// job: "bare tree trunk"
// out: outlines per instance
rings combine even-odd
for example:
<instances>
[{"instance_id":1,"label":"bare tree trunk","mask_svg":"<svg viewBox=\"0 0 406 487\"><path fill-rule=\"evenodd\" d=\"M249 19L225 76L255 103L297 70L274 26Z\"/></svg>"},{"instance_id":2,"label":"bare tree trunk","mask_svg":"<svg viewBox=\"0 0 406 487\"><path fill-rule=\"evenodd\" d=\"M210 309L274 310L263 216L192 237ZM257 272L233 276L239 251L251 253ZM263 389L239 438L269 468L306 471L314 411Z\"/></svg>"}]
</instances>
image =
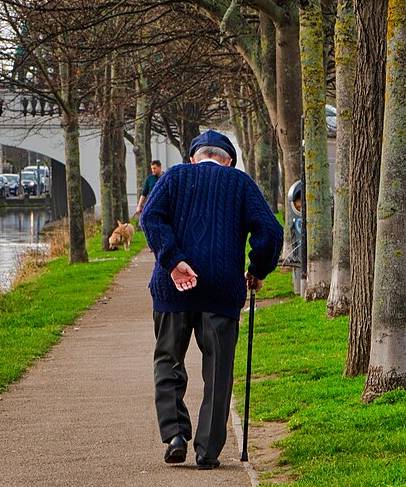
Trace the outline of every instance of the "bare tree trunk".
<instances>
[{"instance_id":1,"label":"bare tree trunk","mask_svg":"<svg viewBox=\"0 0 406 487\"><path fill-rule=\"evenodd\" d=\"M399 387L406 389L406 209L406 69L406 0L389 0L387 43L388 47L385 115L383 137L381 177L379 193L377 235L373 308L372 315L372 330L371 353L367 379L363 396L364 402L369 402L383 393Z\"/></svg>"},{"instance_id":2,"label":"bare tree trunk","mask_svg":"<svg viewBox=\"0 0 406 487\"><path fill-rule=\"evenodd\" d=\"M326 298L330 288L332 242L331 207L329 177L329 167L327 155L327 134L325 116L325 78L323 60L323 35L322 16L320 0L310 0L307 6L301 10L300 21L300 30L304 119L305 162L306 184L307 232L307 278L306 299L310 300Z\"/></svg>"},{"instance_id":3,"label":"bare tree trunk","mask_svg":"<svg viewBox=\"0 0 406 487\"><path fill-rule=\"evenodd\" d=\"M278 130L277 135L283 154L284 176L285 210L284 247L282 253L284 259L291 253L292 248L291 239L291 230L292 218L287 199L289 188L300 178L301 156L301 139L300 141L302 108L301 93L301 72L299 46L299 24L297 14L292 17L291 24L276 29L276 55L277 77L277 102Z\"/></svg>"},{"instance_id":4,"label":"bare tree trunk","mask_svg":"<svg viewBox=\"0 0 406 487\"><path fill-rule=\"evenodd\" d=\"M121 164L120 176L121 198L122 215L123 221L128 222L130 218L129 211L128 199L127 190L127 182L126 159L126 151L127 151L124 138L124 133L123 136L120 140L121 140L121 156L120 160Z\"/></svg>"},{"instance_id":5,"label":"bare tree trunk","mask_svg":"<svg viewBox=\"0 0 406 487\"><path fill-rule=\"evenodd\" d=\"M355 17L353 7L353 0L339 0L335 34L336 88L337 112L337 125L335 179L334 229L333 248L332 275L329 298L327 303L328 315L332 317L349 313L350 303L350 263L349 240L349 167L354 89L356 50L356 32Z\"/></svg>"},{"instance_id":6,"label":"bare tree trunk","mask_svg":"<svg viewBox=\"0 0 406 487\"><path fill-rule=\"evenodd\" d=\"M81 189L80 159L79 144L79 126L77 110L77 98L75 82L75 76L73 66L67 61L61 61L59 65L59 69L61 84L61 97L65 106L62 112L62 123L64 132L65 150L66 178L68 211L70 248L69 249L69 263L88 262L88 257L86 247L83 208Z\"/></svg>"},{"instance_id":7,"label":"bare tree trunk","mask_svg":"<svg viewBox=\"0 0 406 487\"><path fill-rule=\"evenodd\" d=\"M251 53L251 60L244 51L242 54L250 65L255 75L266 105L273 125L276 129L276 136L283 154L284 194L285 198L284 207L285 216L284 243L282 257L287 258L292 251L291 232L292 218L287 199L289 188L300 178L301 156L301 139L300 141L302 108L301 87L301 73L299 43L299 22L297 4L296 0L286 0L283 7L287 14L282 22L272 22L270 17L260 10L260 62L257 63L257 54Z\"/></svg>"},{"instance_id":8,"label":"bare tree trunk","mask_svg":"<svg viewBox=\"0 0 406 487\"><path fill-rule=\"evenodd\" d=\"M112 195L113 191L113 170L112 147L112 136L113 128L110 118L102 122L100 142L100 152L99 156L100 168L100 180L102 220L102 248L105 250L109 250L109 244L108 240L114 228L115 224L113 220L113 199Z\"/></svg>"},{"instance_id":9,"label":"bare tree trunk","mask_svg":"<svg viewBox=\"0 0 406 487\"><path fill-rule=\"evenodd\" d=\"M122 206L122 195L121 193L122 189L121 182L122 160L122 142L123 142L119 127L116 125L120 122L115 118L115 125L113 129L112 140L112 158L113 162L112 166L113 172L113 181L112 200L113 220L115 225L118 220L123 221Z\"/></svg>"},{"instance_id":10,"label":"bare tree trunk","mask_svg":"<svg viewBox=\"0 0 406 487\"><path fill-rule=\"evenodd\" d=\"M235 38L235 47L251 68L256 78L266 105L273 125L277 130L277 139L283 152L283 161L285 204L285 229L283 255L285 259L291 252L292 248L290 227L292 220L286 199L290 186L300 178L301 158L301 139L300 141L302 108L301 89L301 73L299 47L299 25L297 0L287 0L279 2L260 0L249 2L260 11L260 41L247 30L247 34L241 35L241 27L244 22L240 10L241 2L228 2L228 8L221 2L214 2L210 0L194 0L194 2L202 6L213 20L221 23L222 30L230 32ZM273 57L274 45L276 53Z\"/></svg>"},{"instance_id":11,"label":"bare tree trunk","mask_svg":"<svg viewBox=\"0 0 406 487\"><path fill-rule=\"evenodd\" d=\"M229 92L227 95L227 105L230 117L230 119L237 142L241 150L242 154L242 162L243 162L245 171L248 173L248 157L247 148L245 144L245 138L243 132L244 128L243 119L243 110L239 99L234 96L236 95Z\"/></svg>"},{"instance_id":12,"label":"bare tree trunk","mask_svg":"<svg viewBox=\"0 0 406 487\"><path fill-rule=\"evenodd\" d=\"M126 222L129 222L129 210L128 206L127 183L126 160L126 148L124 136L124 120L123 107L118 107L118 112L117 126L115 127L113 141L114 167L117 172L117 179L115 185L118 189L119 198L117 202L117 208L115 212L116 216L120 215L120 219Z\"/></svg>"},{"instance_id":13,"label":"bare tree trunk","mask_svg":"<svg viewBox=\"0 0 406 487\"><path fill-rule=\"evenodd\" d=\"M248 172L251 177L256 181L256 173L255 150L254 123L253 118L253 113L252 109L246 112L246 117L245 119L246 127L243 133L245 140L245 145L248 149L247 148L248 159L247 163L248 167Z\"/></svg>"},{"instance_id":14,"label":"bare tree trunk","mask_svg":"<svg viewBox=\"0 0 406 487\"><path fill-rule=\"evenodd\" d=\"M145 88L144 84L139 83L138 90L139 94L137 100L135 127L135 139L134 150L136 161L137 191L137 197L141 196L144 181L148 174L149 169L152 157L151 152L151 109L149 100L146 94L141 92Z\"/></svg>"},{"instance_id":15,"label":"bare tree trunk","mask_svg":"<svg viewBox=\"0 0 406 487\"><path fill-rule=\"evenodd\" d=\"M351 145L350 172L350 248L351 270L351 299L348 347L345 374L351 376L366 373L368 369L370 346L376 231L376 213L378 197L384 105L386 42L386 28L387 0L378 1L356 0L354 4L358 29L357 42L357 60L354 97L353 125Z\"/></svg>"},{"instance_id":16,"label":"bare tree trunk","mask_svg":"<svg viewBox=\"0 0 406 487\"><path fill-rule=\"evenodd\" d=\"M105 60L103 83L101 90L101 124L100 151L99 157L100 169L100 181L102 220L102 248L109 251L109 244L108 240L114 228L116 223L113 219L113 153L112 142L114 127L112 108L111 77L111 56L107 56Z\"/></svg>"},{"instance_id":17,"label":"bare tree trunk","mask_svg":"<svg viewBox=\"0 0 406 487\"><path fill-rule=\"evenodd\" d=\"M178 126L180 150L183 161L189 161L189 150L192 140L200 134L199 125L199 114L200 108L197 103L187 102L181 102L182 106L181 117L178 121L177 126Z\"/></svg>"},{"instance_id":18,"label":"bare tree trunk","mask_svg":"<svg viewBox=\"0 0 406 487\"><path fill-rule=\"evenodd\" d=\"M273 147L272 157L270 163L270 176L271 180L270 199L269 201L271 209L275 212L279 211L278 203L279 199L280 178L279 163L279 149L276 137L276 132L271 126L271 133L270 135Z\"/></svg>"},{"instance_id":19,"label":"bare tree trunk","mask_svg":"<svg viewBox=\"0 0 406 487\"><path fill-rule=\"evenodd\" d=\"M272 192L272 179L271 181L272 168L277 164L278 156L276 142L274 133L267 110L261 106L262 96L259 92L258 95L259 100L256 104L255 120L255 159L256 181L263 193L265 198L271 206L273 211L277 211L277 203L275 206L275 201L271 202Z\"/></svg>"},{"instance_id":20,"label":"bare tree trunk","mask_svg":"<svg viewBox=\"0 0 406 487\"><path fill-rule=\"evenodd\" d=\"M113 219L115 223L118 220L128 221L128 202L126 186L126 168L125 163L126 151L124 139L124 107L125 99L122 86L122 66L119 58L116 55L113 62L112 77L112 94L114 127L112 139L113 167L113 179L114 183L113 190Z\"/></svg>"}]
</instances>

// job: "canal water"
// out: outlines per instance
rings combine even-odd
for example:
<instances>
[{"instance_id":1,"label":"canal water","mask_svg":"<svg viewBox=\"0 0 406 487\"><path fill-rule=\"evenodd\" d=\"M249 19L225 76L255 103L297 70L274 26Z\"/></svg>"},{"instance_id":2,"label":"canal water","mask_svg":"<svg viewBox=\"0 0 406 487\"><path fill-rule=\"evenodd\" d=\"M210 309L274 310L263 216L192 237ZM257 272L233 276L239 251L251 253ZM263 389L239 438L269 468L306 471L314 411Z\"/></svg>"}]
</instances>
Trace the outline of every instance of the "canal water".
<instances>
[{"instance_id":1,"label":"canal water","mask_svg":"<svg viewBox=\"0 0 406 487\"><path fill-rule=\"evenodd\" d=\"M37 249L44 252L47 252L47 245L41 242L40 233L46 223L49 219L49 211L41 209L9 209L0 213L0 292L8 291L22 256L28 249Z\"/></svg>"}]
</instances>

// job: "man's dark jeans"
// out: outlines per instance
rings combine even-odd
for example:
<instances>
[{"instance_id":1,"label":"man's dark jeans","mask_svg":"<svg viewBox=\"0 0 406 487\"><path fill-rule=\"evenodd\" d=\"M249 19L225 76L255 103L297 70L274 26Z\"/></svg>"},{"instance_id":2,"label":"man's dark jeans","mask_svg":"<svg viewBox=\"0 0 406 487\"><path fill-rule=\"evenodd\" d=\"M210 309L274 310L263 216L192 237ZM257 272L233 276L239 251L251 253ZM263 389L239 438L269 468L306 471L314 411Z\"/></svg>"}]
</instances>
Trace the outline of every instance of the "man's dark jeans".
<instances>
[{"instance_id":1,"label":"man's dark jeans","mask_svg":"<svg viewBox=\"0 0 406 487\"><path fill-rule=\"evenodd\" d=\"M216 459L225 444L233 378L234 351L238 336L238 321L212 313L202 312L154 312L155 334L157 340L154 358L154 369L156 393L155 398L159 424L162 440L167 443L176 435L181 434L189 441L192 437L191 423L187 408L183 400L188 380L184 360L193 330L203 357L202 364L202 372L204 383L204 395L199 414L198 424L194 442L196 453L207 459Z\"/></svg>"}]
</instances>

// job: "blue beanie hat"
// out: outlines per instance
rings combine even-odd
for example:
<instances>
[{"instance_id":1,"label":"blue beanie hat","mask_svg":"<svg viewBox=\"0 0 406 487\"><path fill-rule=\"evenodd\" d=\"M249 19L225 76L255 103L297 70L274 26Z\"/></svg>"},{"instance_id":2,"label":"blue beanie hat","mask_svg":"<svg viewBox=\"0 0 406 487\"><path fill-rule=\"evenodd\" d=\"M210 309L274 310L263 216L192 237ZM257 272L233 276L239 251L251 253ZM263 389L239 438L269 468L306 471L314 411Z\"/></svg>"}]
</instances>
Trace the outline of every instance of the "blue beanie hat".
<instances>
[{"instance_id":1,"label":"blue beanie hat","mask_svg":"<svg viewBox=\"0 0 406 487\"><path fill-rule=\"evenodd\" d=\"M189 152L189 156L192 157L198 149L204 146L209 146L218 147L222 149L227 152L230 156L232 160L231 165L235 168L237 161L237 154L235 148L231 142L228 137L220 133L210 129L196 137L192 140Z\"/></svg>"}]
</instances>

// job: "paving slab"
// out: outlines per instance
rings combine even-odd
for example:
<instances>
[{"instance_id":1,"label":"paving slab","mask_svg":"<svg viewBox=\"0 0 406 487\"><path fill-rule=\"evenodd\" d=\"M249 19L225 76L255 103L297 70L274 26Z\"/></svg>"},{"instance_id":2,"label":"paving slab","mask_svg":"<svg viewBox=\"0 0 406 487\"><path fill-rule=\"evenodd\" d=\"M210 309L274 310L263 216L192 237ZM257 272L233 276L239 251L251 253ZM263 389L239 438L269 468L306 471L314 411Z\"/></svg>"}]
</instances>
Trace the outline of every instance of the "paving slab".
<instances>
[{"instance_id":1,"label":"paving slab","mask_svg":"<svg viewBox=\"0 0 406 487\"><path fill-rule=\"evenodd\" d=\"M109 291L72 326L67 328L61 341L42 359L36 362L21 380L0 396L0 487L7 487L111 487L186 487L215 486L249 487L251 482L240 461L235 435L230 426L227 443L220 458L222 464L220 468L212 471L199 471L195 468L193 447L189 451L186 464L167 466L163 461L165 446L161 443L155 413L153 379L153 351L154 343L151 302L147 286L153 263L153 255L144 250L118 276ZM186 401L195 424L202 391L200 352L193 342L186 359L189 379Z\"/></svg>"}]
</instances>

